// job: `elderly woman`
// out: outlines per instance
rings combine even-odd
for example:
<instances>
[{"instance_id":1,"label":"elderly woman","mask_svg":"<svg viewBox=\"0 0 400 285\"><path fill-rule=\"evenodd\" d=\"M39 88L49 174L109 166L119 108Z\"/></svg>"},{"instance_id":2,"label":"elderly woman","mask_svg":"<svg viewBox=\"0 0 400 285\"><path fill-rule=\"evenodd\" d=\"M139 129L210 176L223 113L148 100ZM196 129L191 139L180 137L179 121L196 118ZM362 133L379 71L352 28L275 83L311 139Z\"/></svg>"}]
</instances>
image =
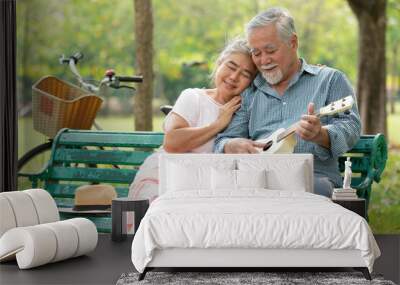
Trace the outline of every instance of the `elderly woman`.
<instances>
[{"instance_id":1,"label":"elderly woman","mask_svg":"<svg viewBox=\"0 0 400 285\"><path fill-rule=\"evenodd\" d=\"M153 200L158 196L158 153L165 151L171 153L213 153L214 140L217 134L227 127L235 111L239 109L241 98L240 93L249 86L256 74L256 68L252 61L250 51L245 40L241 39L235 39L226 46L217 58L212 77L215 88L207 89L194 88L184 90L178 98L172 110L165 119L163 127L165 134L163 149L147 158L139 170L129 190L129 197L138 199L142 198Z\"/></svg>"}]
</instances>

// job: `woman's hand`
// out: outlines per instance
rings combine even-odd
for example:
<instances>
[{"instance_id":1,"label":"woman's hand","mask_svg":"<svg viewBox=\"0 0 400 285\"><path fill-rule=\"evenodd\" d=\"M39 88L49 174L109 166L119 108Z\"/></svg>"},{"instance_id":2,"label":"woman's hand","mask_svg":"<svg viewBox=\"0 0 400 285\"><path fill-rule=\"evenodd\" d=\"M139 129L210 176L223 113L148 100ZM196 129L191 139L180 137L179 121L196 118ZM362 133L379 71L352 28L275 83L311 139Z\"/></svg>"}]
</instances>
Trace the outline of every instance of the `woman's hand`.
<instances>
[{"instance_id":1,"label":"woman's hand","mask_svg":"<svg viewBox=\"0 0 400 285\"><path fill-rule=\"evenodd\" d=\"M169 126L169 130L165 132L164 141L164 148L167 152L178 153L188 152L197 147L201 146L211 139L212 139L220 132L227 127L231 120L234 112L240 108L241 96L236 96L221 107L219 113L217 120L207 126L199 127L190 127L188 122L184 118L173 112L169 115L172 122Z\"/></svg>"},{"instance_id":2,"label":"woman's hand","mask_svg":"<svg viewBox=\"0 0 400 285\"><path fill-rule=\"evenodd\" d=\"M231 100L224 104L220 109L218 118L216 122L221 129L221 130L227 127L231 120L234 113L240 108L241 104L241 96L234 96Z\"/></svg>"},{"instance_id":3,"label":"woman's hand","mask_svg":"<svg viewBox=\"0 0 400 285\"><path fill-rule=\"evenodd\" d=\"M246 153L244 154L252 153L256 154L261 152L260 151L264 146L266 144L258 142L243 138L235 138L230 140L225 144L224 149L224 153Z\"/></svg>"}]
</instances>

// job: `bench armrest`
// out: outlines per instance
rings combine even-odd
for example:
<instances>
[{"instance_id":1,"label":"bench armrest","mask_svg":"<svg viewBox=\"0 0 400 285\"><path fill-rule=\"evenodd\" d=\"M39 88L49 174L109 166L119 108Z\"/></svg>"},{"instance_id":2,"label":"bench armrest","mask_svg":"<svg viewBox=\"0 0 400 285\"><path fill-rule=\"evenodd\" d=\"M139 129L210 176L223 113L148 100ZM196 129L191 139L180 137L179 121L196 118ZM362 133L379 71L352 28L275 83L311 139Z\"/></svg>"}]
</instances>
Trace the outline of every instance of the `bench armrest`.
<instances>
[{"instance_id":1,"label":"bench armrest","mask_svg":"<svg viewBox=\"0 0 400 285\"><path fill-rule=\"evenodd\" d=\"M386 165L388 154L387 143L383 134L376 134L373 140L371 155L371 163L372 165L371 174L374 181L379 182L381 178L381 175ZM370 176L370 173L368 173L368 176Z\"/></svg>"}]
</instances>

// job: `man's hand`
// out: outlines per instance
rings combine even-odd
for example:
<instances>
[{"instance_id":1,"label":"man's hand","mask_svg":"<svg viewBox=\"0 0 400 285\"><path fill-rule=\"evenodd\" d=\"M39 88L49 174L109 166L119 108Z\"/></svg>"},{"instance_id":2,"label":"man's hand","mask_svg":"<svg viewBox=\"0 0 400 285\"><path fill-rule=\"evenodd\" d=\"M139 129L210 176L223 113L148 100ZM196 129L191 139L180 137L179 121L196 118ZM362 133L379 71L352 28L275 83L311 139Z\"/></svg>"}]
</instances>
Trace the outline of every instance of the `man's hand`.
<instances>
[{"instance_id":1,"label":"man's hand","mask_svg":"<svg viewBox=\"0 0 400 285\"><path fill-rule=\"evenodd\" d=\"M329 135L326 129L321 126L320 120L314 113L314 104L310 103L308 106L308 115L303 115L296 129L297 135L304 140L313 142L327 148L330 148L330 140Z\"/></svg>"},{"instance_id":2,"label":"man's hand","mask_svg":"<svg viewBox=\"0 0 400 285\"><path fill-rule=\"evenodd\" d=\"M235 138L226 143L224 147L224 153L258 153L260 152L259 148L263 148L265 144L263 143L259 143L248 139L240 138Z\"/></svg>"}]
</instances>

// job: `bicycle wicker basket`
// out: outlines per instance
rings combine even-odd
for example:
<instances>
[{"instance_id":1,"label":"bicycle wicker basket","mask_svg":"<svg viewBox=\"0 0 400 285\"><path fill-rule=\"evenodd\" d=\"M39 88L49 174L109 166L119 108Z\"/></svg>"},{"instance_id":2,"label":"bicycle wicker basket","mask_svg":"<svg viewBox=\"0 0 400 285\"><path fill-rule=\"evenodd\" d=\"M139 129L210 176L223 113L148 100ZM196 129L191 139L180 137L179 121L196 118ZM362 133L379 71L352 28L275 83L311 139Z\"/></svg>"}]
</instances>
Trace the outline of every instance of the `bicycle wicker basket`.
<instances>
[{"instance_id":1,"label":"bicycle wicker basket","mask_svg":"<svg viewBox=\"0 0 400 285\"><path fill-rule=\"evenodd\" d=\"M94 121L96 114L102 103L103 99L96 95L74 85L59 79L53 76L47 76L42 78L32 86L33 121L34 129L39 132L51 138L55 136L59 130L63 128L84 129L90 129Z\"/></svg>"}]
</instances>

